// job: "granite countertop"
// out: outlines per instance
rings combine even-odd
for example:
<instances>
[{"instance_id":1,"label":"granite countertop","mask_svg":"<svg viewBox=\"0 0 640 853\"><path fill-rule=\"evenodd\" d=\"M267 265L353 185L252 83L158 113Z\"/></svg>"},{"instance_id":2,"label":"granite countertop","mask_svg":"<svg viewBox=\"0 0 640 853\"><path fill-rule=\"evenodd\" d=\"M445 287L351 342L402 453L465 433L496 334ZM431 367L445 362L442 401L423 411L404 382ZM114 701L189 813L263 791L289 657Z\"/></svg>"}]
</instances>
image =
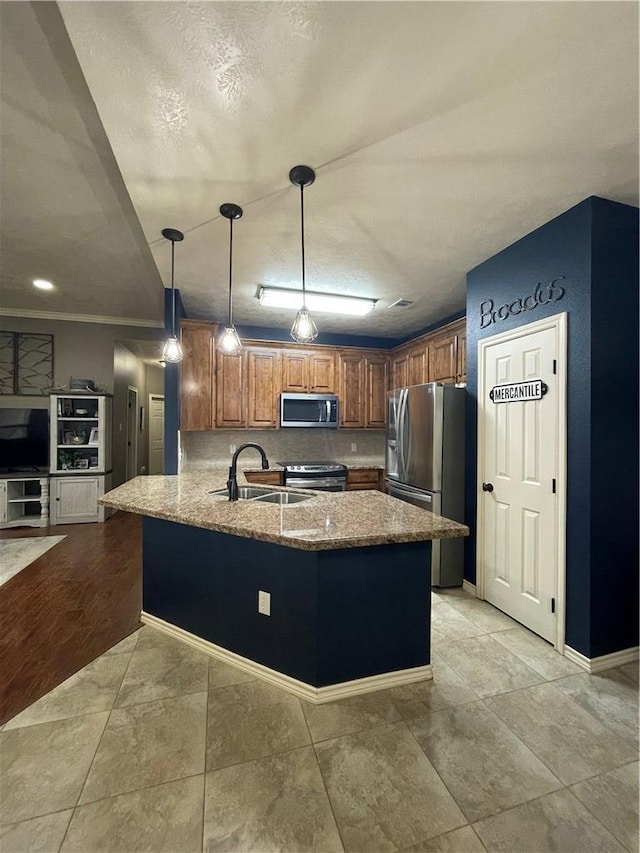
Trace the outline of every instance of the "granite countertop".
<instances>
[{"instance_id":1,"label":"granite countertop","mask_svg":"<svg viewBox=\"0 0 640 853\"><path fill-rule=\"evenodd\" d=\"M313 495L309 500L287 506L243 500L230 503L226 498L213 496L210 491L225 488L227 475L212 470L195 472L172 476L144 476L133 479L104 495L98 502L112 508L247 538L271 542L293 548L313 551L461 537L468 535L469 529L461 524L375 491L318 492L304 491ZM269 491L301 491L270 486ZM238 485L247 484L244 477L239 471Z\"/></svg>"}]
</instances>

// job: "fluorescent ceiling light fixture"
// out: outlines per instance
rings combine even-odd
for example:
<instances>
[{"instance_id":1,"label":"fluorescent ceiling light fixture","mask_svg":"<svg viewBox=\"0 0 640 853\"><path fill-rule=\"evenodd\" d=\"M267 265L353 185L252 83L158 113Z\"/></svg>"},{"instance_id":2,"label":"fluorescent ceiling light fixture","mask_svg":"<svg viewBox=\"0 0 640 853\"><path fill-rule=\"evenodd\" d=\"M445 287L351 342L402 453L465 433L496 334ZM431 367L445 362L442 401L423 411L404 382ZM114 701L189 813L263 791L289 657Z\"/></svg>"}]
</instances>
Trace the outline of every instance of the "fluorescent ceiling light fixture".
<instances>
[{"instance_id":1,"label":"fluorescent ceiling light fixture","mask_svg":"<svg viewBox=\"0 0 640 853\"><path fill-rule=\"evenodd\" d=\"M33 284L36 288L44 290L51 290L55 287L50 281L41 279L33 279Z\"/></svg>"},{"instance_id":2,"label":"fluorescent ceiling light fixture","mask_svg":"<svg viewBox=\"0 0 640 853\"><path fill-rule=\"evenodd\" d=\"M306 290L306 307L313 312L337 313L361 316L370 312L375 306L377 300L365 298L314 292ZM302 291L280 288L260 287L258 297L261 304L267 307L287 308L297 310L302 308Z\"/></svg>"}]
</instances>

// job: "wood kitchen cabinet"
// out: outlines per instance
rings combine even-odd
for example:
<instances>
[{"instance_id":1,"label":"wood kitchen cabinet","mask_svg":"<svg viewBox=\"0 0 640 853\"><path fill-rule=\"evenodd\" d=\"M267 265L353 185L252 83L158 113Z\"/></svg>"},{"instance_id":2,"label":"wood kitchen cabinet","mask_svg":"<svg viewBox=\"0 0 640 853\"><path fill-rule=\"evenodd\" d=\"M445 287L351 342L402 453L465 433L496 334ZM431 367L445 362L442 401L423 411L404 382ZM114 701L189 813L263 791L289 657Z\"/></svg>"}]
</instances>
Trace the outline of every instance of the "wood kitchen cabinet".
<instances>
[{"instance_id":1,"label":"wood kitchen cabinet","mask_svg":"<svg viewBox=\"0 0 640 853\"><path fill-rule=\"evenodd\" d=\"M212 430L215 418L214 383L215 351L215 335L217 328L214 324L186 320L181 323L181 339L183 351L183 359L180 366L180 430Z\"/></svg>"},{"instance_id":2,"label":"wood kitchen cabinet","mask_svg":"<svg viewBox=\"0 0 640 853\"><path fill-rule=\"evenodd\" d=\"M250 428L276 428L279 423L279 414L278 407L281 382L281 369L280 351L266 348L247 349L247 416L246 425Z\"/></svg>"},{"instance_id":3,"label":"wood kitchen cabinet","mask_svg":"<svg viewBox=\"0 0 640 853\"><path fill-rule=\"evenodd\" d=\"M216 382L215 386L216 406L216 427L221 428L241 428L246 426L247 395L244 385L246 374L246 349L241 354L229 356L218 352L216 360Z\"/></svg>"},{"instance_id":4,"label":"wood kitchen cabinet","mask_svg":"<svg viewBox=\"0 0 640 853\"><path fill-rule=\"evenodd\" d=\"M435 336L429 343L429 382L455 382L457 371L457 339L455 335L447 334Z\"/></svg>"},{"instance_id":5,"label":"wood kitchen cabinet","mask_svg":"<svg viewBox=\"0 0 640 853\"><path fill-rule=\"evenodd\" d=\"M421 342L410 350L408 356L408 380L407 384L412 385L423 384L428 381L429 373L428 367L429 363L429 350L425 343Z\"/></svg>"},{"instance_id":6,"label":"wood kitchen cabinet","mask_svg":"<svg viewBox=\"0 0 640 853\"><path fill-rule=\"evenodd\" d=\"M314 352L292 351L282 350L282 391L297 393L335 393L335 355L330 352Z\"/></svg>"},{"instance_id":7,"label":"wood kitchen cabinet","mask_svg":"<svg viewBox=\"0 0 640 853\"><path fill-rule=\"evenodd\" d=\"M243 473L246 480L250 483L275 486L280 486L284 485L284 471L244 471Z\"/></svg>"},{"instance_id":8,"label":"wood kitchen cabinet","mask_svg":"<svg viewBox=\"0 0 640 853\"><path fill-rule=\"evenodd\" d=\"M354 354L343 351L338 355L339 375L340 427L347 428L365 428L365 390L364 386L365 382L364 359L360 353Z\"/></svg>"},{"instance_id":9,"label":"wood kitchen cabinet","mask_svg":"<svg viewBox=\"0 0 640 853\"><path fill-rule=\"evenodd\" d=\"M406 352L401 353L403 354L392 357L390 374L391 372L391 383L390 390L392 389L406 387L408 383L408 353Z\"/></svg>"},{"instance_id":10,"label":"wood kitchen cabinet","mask_svg":"<svg viewBox=\"0 0 640 853\"><path fill-rule=\"evenodd\" d=\"M377 490L382 491L382 484L383 470L379 468L372 468L370 469L348 469L347 474L347 490Z\"/></svg>"},{"instance_id":11,"label":"wood kitchen cabinet","mask_svg":"<svg viewBox=\"0 0 640 853\"><path fill-rule=\"evenodd\" d=\"M365 428L384 428L386 424L387 404L386 396L388 384L388 358L384 355L365 356L366 401L365 420Z\"/></svg>"}]
</instances>

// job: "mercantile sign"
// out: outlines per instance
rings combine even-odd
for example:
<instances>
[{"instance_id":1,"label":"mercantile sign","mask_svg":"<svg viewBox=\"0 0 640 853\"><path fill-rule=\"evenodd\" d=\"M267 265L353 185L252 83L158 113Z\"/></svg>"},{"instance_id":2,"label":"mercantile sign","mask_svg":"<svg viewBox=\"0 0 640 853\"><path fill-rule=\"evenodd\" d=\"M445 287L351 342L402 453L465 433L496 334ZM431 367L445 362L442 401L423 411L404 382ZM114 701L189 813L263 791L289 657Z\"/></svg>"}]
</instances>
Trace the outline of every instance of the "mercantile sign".
<instances>
[{"instance_id":1,"label":"mercantile sign","mask_svg":"<svg viewBox=\"0 0 640 853\"><path fill-rule=\"evenodd\" d=\"M548 390L548 386L540 379L533 379L522 382L503 384L494 386L489 392L490 399L495 403L504 403L539 400L545 395Z\"/></svg>"}]
</instances>

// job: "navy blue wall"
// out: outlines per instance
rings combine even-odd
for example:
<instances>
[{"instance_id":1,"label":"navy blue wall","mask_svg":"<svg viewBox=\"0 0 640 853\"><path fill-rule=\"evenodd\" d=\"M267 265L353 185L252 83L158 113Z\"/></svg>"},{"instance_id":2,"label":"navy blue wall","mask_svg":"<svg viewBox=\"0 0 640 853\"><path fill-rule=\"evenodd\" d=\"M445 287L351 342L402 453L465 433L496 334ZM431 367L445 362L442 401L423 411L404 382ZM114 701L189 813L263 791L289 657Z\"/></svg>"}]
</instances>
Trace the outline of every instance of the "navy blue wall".
<instances>
[{"instance_id":1,"label":"navy blue wall","mask_svg":"<svg viewBox=\"0 0 640 853\"><path fill-rule=\"evenodd\" d=\"M566 310L568 317L567 413L567 583L566 644L590 658L637 644L637 526L635 537L614 522L621 503L628 502L629 510L623 510L623 517L637 516L637 358L638 344L637 209L592 196L472 270L467 276L467 372L469 403L467 407L467 469L465 517L473 532L476 522L478 340ZM481 328L481 304L492 298L496 307L533 293L538 283L546 284L562 276L563 298ZM627 385L613 375L624 373L631 379L625 395L633 401L617 414L624 424L613 430L605 411L611 382ZM465 578L476 582L476 544L474 535L466 541ZM621 482L606 460L611 452L620 462L615 469L624 467L624 458L631 463ZM615 570L616 584L611 584L611 562L620 559L626 567ZM634 616L624 604L625 617L622 621L621 601L633 599ZM625 311L619 315L613 304L619 300Z\"/></svg>"},{"instance_id":2,"label":"navy blue wall","mask_svg":"<svg viewBox=\"0 0 640 853\"><path fill-rule=\"evenodd\" d=\"M178 436L180 412L179 397L179 385L180 369L179 364L165 364L165 401L164 424L164 475L178 474ZM167 335L171 334L172 310L171 289L164 288L164 319L165 331ZM180 320L186 316L179 291L175 289L176 305L176 328L178 328Z\"/></svg>"}]
</instances>

